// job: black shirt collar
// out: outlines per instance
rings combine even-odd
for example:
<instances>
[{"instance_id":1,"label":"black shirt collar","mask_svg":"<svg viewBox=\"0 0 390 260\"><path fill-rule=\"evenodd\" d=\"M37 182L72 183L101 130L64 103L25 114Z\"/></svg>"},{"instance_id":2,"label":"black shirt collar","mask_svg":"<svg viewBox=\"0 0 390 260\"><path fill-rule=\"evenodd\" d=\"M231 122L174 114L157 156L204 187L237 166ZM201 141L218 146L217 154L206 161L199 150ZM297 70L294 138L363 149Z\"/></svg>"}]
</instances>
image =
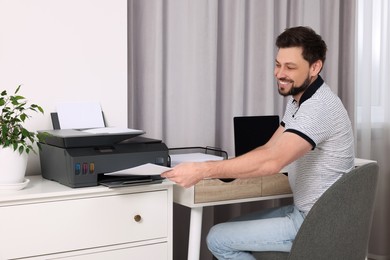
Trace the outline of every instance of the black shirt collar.
<instances>
[{"instance_id":1,"label":"black shirt collar","mask_svg":"<svg viewBox=\"0 0 390 260\"><path fill-rule=\"evenodd\" d=\"M299 101L299 106L305 101L312 97L313 94L323 85L324 81L321 77L322 76L318 75L317 79L311 84L309 86L306 90L301 97ZM294 101L296 102L295 99Z\"/></svg>"}]
</instances>

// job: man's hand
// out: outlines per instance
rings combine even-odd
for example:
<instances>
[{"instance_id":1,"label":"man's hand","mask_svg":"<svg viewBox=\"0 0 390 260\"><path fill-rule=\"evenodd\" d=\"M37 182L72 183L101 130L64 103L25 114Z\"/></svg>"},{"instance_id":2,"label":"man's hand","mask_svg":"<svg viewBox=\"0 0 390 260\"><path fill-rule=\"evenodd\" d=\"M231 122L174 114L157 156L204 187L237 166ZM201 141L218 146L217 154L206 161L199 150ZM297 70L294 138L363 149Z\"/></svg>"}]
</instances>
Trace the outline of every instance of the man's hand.
<instances>
[{"instance_id":1,"label":"man's hand","mask_svg":"<svg viewBox=\"0 0 390 260\"><path fill-rule=\"evenodd\" d=\"M204 178L206 171L205 163L195 163L191 162L193 163L183 163L178 165L170 170L165 172L161 174L161 177L167 178L181 186L182 186L186 188L190 187L194 185Z\"/></svg>"}]
</instances>

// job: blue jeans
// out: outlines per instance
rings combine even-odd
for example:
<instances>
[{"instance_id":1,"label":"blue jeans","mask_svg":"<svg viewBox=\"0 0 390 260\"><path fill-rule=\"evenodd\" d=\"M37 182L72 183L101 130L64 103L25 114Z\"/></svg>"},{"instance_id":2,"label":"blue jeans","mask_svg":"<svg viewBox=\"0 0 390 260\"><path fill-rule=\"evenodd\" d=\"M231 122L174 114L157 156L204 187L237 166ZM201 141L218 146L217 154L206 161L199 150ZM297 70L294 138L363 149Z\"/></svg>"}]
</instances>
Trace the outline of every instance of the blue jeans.
<instances>
[{"instance_id":1,"label":"blue jeans","mask_svg":"<svg viewBox=\"0 0 390 260\"><path fill-rule=\"evenodd\" d=\"M269 209L242 216L225 223L217 224L211 228L207 237L207 245L212 254L218 259L228 259L251 260L255 259L251 253L253 251L278 251L289 252L293 241L306 215L292 205L277 208Z\"/></svg>"}]
</instances>

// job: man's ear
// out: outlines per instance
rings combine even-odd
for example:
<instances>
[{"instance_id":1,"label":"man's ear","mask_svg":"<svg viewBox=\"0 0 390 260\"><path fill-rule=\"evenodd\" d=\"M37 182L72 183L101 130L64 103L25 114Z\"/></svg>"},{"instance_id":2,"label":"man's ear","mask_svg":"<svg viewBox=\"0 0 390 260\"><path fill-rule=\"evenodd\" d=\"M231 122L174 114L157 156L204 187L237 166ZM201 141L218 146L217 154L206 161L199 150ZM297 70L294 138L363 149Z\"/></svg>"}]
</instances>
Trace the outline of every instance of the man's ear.
<instances>
[{"instance_id":1,"label":"man's ear","mask_svg":"<svg viewBox=\"0 0 390 260\"><path fill-rule=\"evenodd\" d=\"M321 60L317 60L317 61L313 63L310 67L310 74L311 76L315 76L319 74L322 69L323 63Z\"/></svg>"}]
</instances>

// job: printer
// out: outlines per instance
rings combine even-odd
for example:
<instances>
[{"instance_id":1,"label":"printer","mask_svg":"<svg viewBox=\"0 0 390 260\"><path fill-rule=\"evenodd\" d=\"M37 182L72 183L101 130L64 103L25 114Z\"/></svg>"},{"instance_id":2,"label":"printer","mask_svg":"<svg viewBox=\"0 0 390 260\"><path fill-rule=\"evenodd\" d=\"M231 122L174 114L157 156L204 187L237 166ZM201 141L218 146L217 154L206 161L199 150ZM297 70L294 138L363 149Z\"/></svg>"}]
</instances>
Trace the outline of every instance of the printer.
<instances>
[{"instance_id":1,"label":"printer","mask_svg":"<svg viewBox=\"0 0 390 260\"><path fill-rule=\"evenodd\" d=\"M157 183L162 181L161 175L141 176L129 176L121 177L109 175L104 173L115 172L149 163L165 166L169 166L169 154L167 146L160 140L143 137L144 131L140 130L128 129L120 131L110 131L113 129L104 127L95 132L90 129L60 129L57 113L51 113L54 130L47 130L37 131L44 134L44 141L39 143L40 148L39 153L41 167L41 171L43 178L56 181L62 184L73 188L95 186L102 184L111 187Z\"/></svg>"},{"instance_id":2,"label":"printer","mask_svg":"<svg viewBox=\"0 0 390 260\"><path fill-rule=\"evenodd\" d=\"M108 186L116 186L148 184L152 183L161 182L162 178L158 175L117 177L104 174L134 167L148 163L152 163L163 166L169 166L169 155L167 146L160 140L153 139L142 137L140 132L118 133L88 133L80 130L64 129L56 129L58 130L37 131L47 133L44 142L39 143L40 147L39 152L42 176L47 179L52 180L73 188L93 186L101 184Z\"/></svg>"}]
</instances>

